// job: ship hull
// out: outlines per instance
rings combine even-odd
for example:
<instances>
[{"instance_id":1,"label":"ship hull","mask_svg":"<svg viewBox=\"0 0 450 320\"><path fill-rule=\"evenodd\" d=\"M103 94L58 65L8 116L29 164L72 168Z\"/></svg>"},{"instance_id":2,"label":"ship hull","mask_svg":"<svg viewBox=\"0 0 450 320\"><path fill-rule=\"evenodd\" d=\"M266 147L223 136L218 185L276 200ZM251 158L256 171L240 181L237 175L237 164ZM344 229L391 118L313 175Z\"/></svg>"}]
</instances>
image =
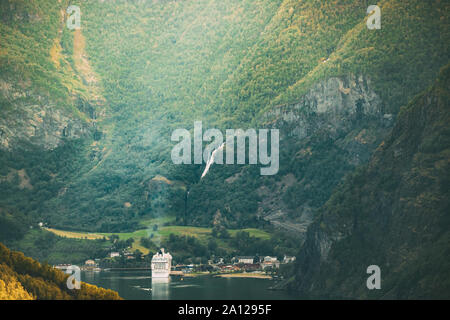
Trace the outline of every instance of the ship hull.
<instances>
[{"instance_id":1,"label":"ship hull","mask_svg":"<svg viewBox=\"0 0 450 320\"><path fill-rule=\"evenodd\" d=\"M168 278L170 273L169 271L165 272L156 272L152 271L152 278Z\"/></svg>"}]
</instances>

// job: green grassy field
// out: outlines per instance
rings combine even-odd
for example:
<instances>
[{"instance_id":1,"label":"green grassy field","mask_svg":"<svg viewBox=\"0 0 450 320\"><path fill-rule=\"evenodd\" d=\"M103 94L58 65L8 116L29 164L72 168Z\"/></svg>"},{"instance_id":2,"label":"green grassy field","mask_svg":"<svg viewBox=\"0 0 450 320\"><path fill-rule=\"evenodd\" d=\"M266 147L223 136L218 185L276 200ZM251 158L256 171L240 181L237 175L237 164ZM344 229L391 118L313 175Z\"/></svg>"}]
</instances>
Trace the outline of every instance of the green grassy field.
<instances>
[{"instance_id":1,"label":"green grassy field","mask_svg":"<svg viewBox=\"0 0 450 320\"><path fill-rule=\"evenodd\" d=\"M145 254L149 254L149 249L142 246L140 240L143 237L150 237L152 233L153 235L152 241L156 244L168 238L172 234L179 236L188 236L195 237L203 243L206 244L209 239L212 238L212 229L208 228L188 226L162 225L173 222L173 217L163 217L140 221L142 226L147 226L147 229L142 229L126 233L97 233L81 232L60 230L52 228L46 228L44 229L59 236L68 238L85 239L91 240L105 237L109 237L112 235L117 235L121 241L133 238L134 242L132 246L132 251L137 249ZM248 232L250 236L262 239L270 239L270 234L263 230L252 228L247 228L245 229L240 229L228 230L231 236L235 236L236 232L243 231ZM230 249L224 241L217 239L218 244L226 249ZM153 230L154 225L158 226L157 230Z\"/></svg>"},{"instance_id":2,"label":"green grassy field","mask_svg":"<svg viewBox=\"0 0 450 320\"><path fill-rule=\"evenodd\" d=\"M56 229L52 228L42 228L59 236L67 238L82 239L92 240L96 239L100 239L104 237L104 235L95 233L80 232L76 232L61 230Z\"/></svg>"}]
</instances>

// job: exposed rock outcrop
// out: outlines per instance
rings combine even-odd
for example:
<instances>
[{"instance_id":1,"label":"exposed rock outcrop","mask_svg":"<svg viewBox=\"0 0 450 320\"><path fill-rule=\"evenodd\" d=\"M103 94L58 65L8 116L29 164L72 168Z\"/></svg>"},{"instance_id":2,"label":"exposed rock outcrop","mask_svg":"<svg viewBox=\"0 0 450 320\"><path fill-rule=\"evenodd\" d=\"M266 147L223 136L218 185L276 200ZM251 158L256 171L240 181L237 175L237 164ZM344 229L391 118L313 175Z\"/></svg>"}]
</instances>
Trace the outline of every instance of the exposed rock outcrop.
<instances>
[{"instance_id":1,"label":"exposed rock outcrop","mask_svg":"<svg viewBox=\"0 0 450 320\"><path fill-rule=\"evenodd\" d=\"M89 133L93 126L85 119L76 116L74 112L59 106L45 98L37 96L30 91L25 90L3 80L0 80L0 94L3 100L8 102L3 110L0 110L0 148L10 150L15 148L18 144L27 143L46 149L54 149L59 145L64 138L71 139L77 139Z\"/></svg>"},{"instance_id":2,"label":"exposed rock outcrop","mask_svg":"<svg viewBox=\"0 0 450 320\"><path fill-rule=\"evenodd\" d=\"M267 122L284 129L287 134L295 136L301 139L313 134L316 130L324 127L332 132L336 132L341 129L348 129L348 125L351 125L353 121L365 116L369 116L378 118L382 118L383 105L381 100L371 86L370 79L364 76L349 75L341 78L333 77L315 84L298 102L275 107L265 115ZM392 116L384 118L387 121L392 120Z\"/></svg>"},{"instance_id":3,"label":"exposed rock outcrop","mask_svg":"<svg viewBox=\"0 0 450 320\"><path fill-rule=\"evenodd\" d=\"M398 120L390 135L380 144L368 165L355 173L333 193L308 231L306 240L297 257L295 289L309 296L351 298L383 298L394 299L429 298L450 298L448 246L449 240L449 156L450 144L448 126L449 120L449 92L450 68L446 67L434 88L417 98L399 114ZM366 287L367 267L374 264L381 268L381 290L370 290Z\"/></svg>"},{"instance_id":4,"label":"exposed rock outcrop","mask_svg":"<svg viewBox=\"0 0 450 320\"><path fill-rule=\"evenodd\" d=\"M301 235L305 233L314 216L314 210L323 204L340 179L348 170L368 161L372 152L386 134L393 121L392 115L384 116L382 101L372 88L370 79L362 75L349 75L345 77L335 77L316 83L298 102L275 107L264 116L264 122L267 126L280 129L280 148L290 149L291 158L282 159L284 167L290 167L286 162L304 163L304 172L284 174L270 189L264 185L257 190L260 198L258 213L274 225ZM341 173L319 182L316 178L320 174L308 177L307 170L324 170L323 166L343 168ZM288 204L286 197L296 197L303 193L304 198L293 206ZM311 196L323 192L324 196L322 201L310 201ZM325 157L330 158L324 162Z\"/></svg>"}]
</instances>

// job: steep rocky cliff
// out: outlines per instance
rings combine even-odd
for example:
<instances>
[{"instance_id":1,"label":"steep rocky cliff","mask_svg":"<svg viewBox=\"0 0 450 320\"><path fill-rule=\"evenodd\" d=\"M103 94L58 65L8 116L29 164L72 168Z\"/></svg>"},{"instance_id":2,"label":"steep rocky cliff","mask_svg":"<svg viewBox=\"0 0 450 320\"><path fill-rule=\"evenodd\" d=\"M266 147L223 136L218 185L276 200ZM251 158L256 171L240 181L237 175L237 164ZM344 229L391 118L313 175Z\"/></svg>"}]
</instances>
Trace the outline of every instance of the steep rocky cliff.
<instances>
[{"instance_id":1,"label":"steep rocky cliff","mask_svg":"<svg viewBox=\"0 0 450 320\"><path fill-rule=\"evenodd\" d=\"M85 80L93 78L88 59L84 51L84 44L81 31L68 30L66 23L68 1L15 1L11 0L0 3L0 35L2 39L0 46L0 150L12 152L16 149L32 145L42 150L50 150L60 146L64 139L73 140L95 132L95 120L104 101L100 94L99 84Z\"/></svg>"},{"instance_id":2,"label":"steep rocky cliff","mask_svg":"<svg viewBox=\"0 0 450 320\"><path fill-rule=\"evenodd\" d=\"M7 110L1 110L0 125L0 148L5 149L10 151L19 145L27 144L28 143L44 149L53 149L60 145L63 138L72 139L77 139L90 133L92 126L86 119L81 118L79 114L74 115L73 111L58 107L57 103L43 96L35 95L30 91L19 87L14 83L4 81L0 79L0 95L3 100L7 100L9 104Z\"/></svg>"},{"instance_id":3,"label":"steep rocky cliff","mask_svg":"<svg viewBox=\"0 0 450 320\"><path fill-rule=\"evenodd\" d=\"M449 201L450 135L448 124L450 120L450 69L448 65L442 72L435 86L418 97L401 111L397 122L391 134L380 144L368 165L358 171L341 184L321 210L319 215L308 231L306 242L299 252L295 282L291 287L308 295L323 297L371 298L413 298L450 297L449 271L450 267L448 243L450 239ZM378 265L381 269L381 290L368 290L366 286L366 270L369 265Z\"/></svg>"},{"instance_id":4,"label":"steep rocky cliff","mask_svg":"<svg viewBox=\"0 0 450 320\"><path fill-rule=\"evenodd\" d=\"M284 158L284 164L296 161L306 166L300 170L295 171L295 165L290 166L287 172L276 185L275 189L270 191L264 186L258 190L262 200L259 205L259 214L276 225L289 230L305 232L314 215L314 211L328 195L346 171L367 161L372 152L392 124L392 115L383 114L383 105L381 100L373 90L370 80L364 76L349 75L345 77L334 77L317 83L298 102L278 107L267 113L266 124L274 128L280 128L282 135L281 147L288 149L292 158ZM323 179L307 174L308 170L321 171L335 168L340 174ZM293 193L304 196L301 201L286 198L292 197ZM325 197L320 199L314 197L321 192ZM329 146L321 149L321 145ZM322 159L328 157L328 162ZM292 206L293 201L297 204Z\"/></svg>"},{"instance_id":5,"label":"steep rocky cliff","mask_svg":"<svg viewBox=\"0 0 450 320\"><path fill-rule=\"evenodd\" d=\"M383 13L383 29L370 31L366 26L368 1L362 1L232 0L79 2L82 18L80 31L66 28L68 0L6 0L0 2L0 88L0 207L8 211L19 211L60 228L74 228L95 231L132 231L142 219L152 218L156 214L175 216L180 223L211 226L218 210L228 228L273 225L301 235L344 176L368 160L395 120L398 107L432 83L439 69L448 60L448 4L441 2L387 0L379 3ZM201 120L207 128L272 127L281 129L280 170L275 177L261 177L256 166L213 166L206 177L199 181L203 165L174 166L170 158L172 131L178 128L191 129L195 120ZM148 184L157 174L181 182L190 192L177 188L160 189ZM9 152L20 144L37 147L27 154Z\"/></svg>"},{"instance_id":6,"label":"steep rocky cliff","mask_svg":"<svg viewBox=\"0 0 450 320\"><path fill-rule=\"evenodd\" d=\"M274 118L277 125L281 125L285 128L291 124L293 127L289 135L295 135L300 139L304 138L311 132L318 129L316 124L309 121L308 116L314 115L318 115L328 121L329 126L334 125L337 131L341 127L346 123L350 123L355 120L355 117L366 116L379 116L382 112L382 104L381 100L374 90L368 77L361 75L358 76L352 75L344 77L332 77L326 80L316 83L298 102L277 107L267 113L267 118Z\"/></svg>"},{"instance_id":7,"label":"steep rocky cliff","mask_svg":"<svg viewBox=\"0 0 450 320\"><path fill-rule=\"evenodd\" d=\"M280 172L274 177L255 177L256 172L246 167L229 170L213 166L211 175L192 189L190 197L198 204L210 200L214 194L226 189L228 208L209 204L208 214L195 214L198 223L203 223L219 209L229 222L236 219L231 215L233 211L240 211L241 218L244 214L249 218L254 215L258 219L262 219L283 230L292 232L302 239L314 217L314 213L327 199L344 175L359 165L367 162L372 152L388 132L394 120L392 115L383 113L383 103L374 90L370 80L367 76L350 74L346 76L329 78L317 83L295 103L274 107L258 121L261 126L280 129ZM242 190L247 190L247 207L240 206L231 199L236 199ZM248 186L249 181L253 182L252 187ZM226 178L222 182L218 176Z\"/></svg>"}]
</instances>

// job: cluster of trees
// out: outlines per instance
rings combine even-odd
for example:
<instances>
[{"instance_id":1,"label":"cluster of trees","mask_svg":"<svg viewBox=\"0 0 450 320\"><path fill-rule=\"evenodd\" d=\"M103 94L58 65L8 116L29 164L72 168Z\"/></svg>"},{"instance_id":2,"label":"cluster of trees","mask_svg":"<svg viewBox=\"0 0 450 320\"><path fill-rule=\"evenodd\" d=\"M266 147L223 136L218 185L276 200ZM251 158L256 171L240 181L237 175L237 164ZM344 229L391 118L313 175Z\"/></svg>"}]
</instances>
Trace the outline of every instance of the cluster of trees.
<instances>
[{"instance_id":1,"label":"cluster of trees","mask_svg":"<svg viewBox=\"0 0 450 320\"><path fill-rule=\"evenodd\" d=\"M6 191L0 197L2 206L46 218L52 225L67 228L74 224L78 230L113 232L136 230L139 218L175 214L181 224L210 225L217 208L227 217L226 228L236 228L263 225L256 215L259 198L256 191L262 184L274 184L279 181L260 177L253 168L231 167L211 170L206 179L198 183L202 166L196 165L173 168L170 158L171 143L170 136L174 128L191 128L194 120L202 120L205 125L222 129L261 125L259 117L269 106L298 99L313 82L331 75L341 75L349 72L371 74L374 85L392 112L430 82L448 55L448 48L438 32L446 25L443 16L445 6L418 1L402 4L395 0L383 10L383 30L375 32L359 27L366 16L367 3L356 1L338 4L334 1L325 1L318 4L308 1L205 1L161 2L149 5L144 2L98 3L82 3L83 23L90 26L82 30L87 42L86 50L93 68L101 80L111 116L98 126L97 149L91 147L88 140L85 145L60 148L46 156L32 150L15 153L12 163L1 154L0 161L5 168L26 168L34 187L33 191L20 189L2 179L0 187ZM3 5L1 31L5 36L9 54L20 46L9 35L12 30L19 31L39 43L33 54L2 55L4 69L16 65L29 66L38 83L55 83L45 80L47 76L59 79L53 72L55 68L48 54L58 34L58 8L49 1L31 1L28 6ZM280 176L291 171L309 187L293 185L283 199L293 211L306 201L316 208L326 201L332 189L345 173L352 169L340 148L327 148L330 143L310 141L316 151L309 160L289 161L301 145L290 143L282 148L292 150L291 154L282 154ZM185 202L186 189L177 187L157 188L148 182L158 173L189 186L190 193ZM73 33L64 27L62 38L63 51L68 56L72 55ZM239 187L222 181L239 172L241 168L246 172L237 182ZM49 17L32 24L27 19L35 14ZM108 140L100 132L108 127ZM421 25L414 22L416 16L421 16ZM22 64L10 59L31 60ZM39 73L36 68L52 72ZM422 30L430 30L425 37ZM21 44L20 48L32 48ZM327 63L318 62L330 58Z\"/></svg>"},{"instance_id":2,"label":"cluster of trees","mask_svg":"<svg viewBox=\"0 0 450 320\"><path fill-rule=\"evenodd\" d=\"M15 273L7 266L3 264L0 264L0 300L31 300L35 298L27 291L26 291L15 275Z\"/></svg>"},{"instance_id":3,"label":"cluster of trees","mask_svg":"<svg viewBox=\"0 0 450 320\"><path fill-rule=\"evenodd\" d=\"M29 103L38 102L34 94L58 103L58 108L69 108L73 107L67 87L67 83L76 83L77 79L70 78L74 74L69 74L63 60L59 61L60 57L48 55L54 45L54 41L58 36L58 30L60 26L60 12L64 4L56 5L52 0L39 0L21 1L12 0L0 2L0 35L3 40L2 47L7 48L0 58L0 74L6 79L29 82L28 87L33 94L22 99ZM61 69L57 69L56 64L60 65Z\"/></svg>"},{"instance_id":4,"label":"cluster of trees","mask_svg":"<svg viewBox=\"0 0 450 320\"><path fill-rule=\"evenodd\" d=\"M450 262L448 258L450 233L449 207L450 185L449 167L450 133L448 126L450 119L449 104L450 64L443 68L436 84L414 99L400 114L396 125L367 166L360 167L347 177L333 193L329 200L318 212L318 218L309 229L307 239L298 256L295 277L291 287L309 295L353 298L384 298L388 292L391 297L398 299L448 299L450 295ZM370 265L375 260L383 272L383 290L368 291L361 285L362 275L358 271ZM347 234L341 239L332 241L326 259L322 259L323 249L317 241L337 234Z\"/></svg>"},{"instance_id":5,"label":"cluster of trees","mask_svg":"<svg viewBox=\"0 0 450 320\"><path fill-rule=\"evenodd\" d=\"M244 255L256 255L254 254L276 256L281 260L286 255L293 255L297 254L298 240L295 236L288 235L280 231L274 233L270 239L263 239L251 236L247 231L238 231L235 236L230 239L230 247L231 245L237 254Z\"/></svg>"},{"instance_id":6,"label":"cluster of trees","mask_svg":"<svg viewBox=\"0 0 450 320\"><path fill-rule=\"evenodd\" d=\"M114 244L106 239L86 240L88 239L75 239L59 237L52 233L35 227L27 232L20 240L10 240L4 241L11 249L18 250L39 261L46 261L51 264L71 263L76 264L83 264L87 259L105 258L112 249ZM122 245L121 241L118 245Z\"/></svg>"},{"instance_id":7,"label":"cluster of trees","mask_svg":"<svg viewBox=\"0 0 450 320\"><path fill-rule=\"evenodd\" d=\"M134 240L133 238L129 238L125 240L120 240L119 236L117 235L111 235L110 237L109 235L109 240L112 242L114 250L119 251L127 248L132 246Z\"/></svg>"},{"instance_id":8,"label":"cluster of trees","mask_svg":"<svg viewBox=\"0 0 450 320\"><path fill-rule=\"evenodd\" d=\"M191 236L186 236L180 235L170 234L167 240L164 241L160 244L165 248L167 248L172 255L175 261L180 262L192 262L193 257L202 259L201 262L206 263L209 255L209 251L207 247L203 244L196 238Z\"/></svg>"},{"instance_id":9,"label":"cluster of trees","mask_svg":"<svg viewBox=\"0 0 450 320\"><path fill-rule=\"evenodd\" d=\"M17 214L13 215L6 212L0 209L0 241L21 239L27 230L26 225L26 219L21 214Z\"/></svg>"},{"instance_id":10,"label":"cluster of trees","mask_svg":"<svg viewBox=\"0 0 450 320\"><path fill-rule=\"evenodd\" d=\"M0 297L23 299L62 299L66 300L77 299L104 299L111 300L120 299L119 295L113 291L82 283L80 290L69 290L67 287L67 280L68 276L61 271L54 269L49 264L42 264L30 258L26 257L23 253L11 251L0 242Z\"/></svg>"},{"instance_id":11,"label":"cluster of trees","mask_svg":"<svg viewBox=\"0 0 450 320\"><path fill-rule=\"evenodd\" d=\"M52 226L80 230L111 232L135 231L141 218L175 214L178 223L213 227L213 238L205 244L189 237L170 237L166 244L185 259L177 241L186 246L188 253L200 258L220 253L222 241L244 252L274 253L284 245L270 240L253 239L244 234L230 237L228 228L263 227L268 224L257 216L261 186L267 187L271 196L283 191L283 196L272 201L283 201L293 219L301 214L300 206L305 204L315 209L323 205L344 175L354 169L350 156L341 146L352 135L330 138L329 133L321 130L304 141L288 138L282 140L279 175L261 178L255 166L214 166L203 180L199 181L201 165L172 166L170 133L176 128L192 128L193 121L201 119L206 127L222 129L262 125L259 116L272 105L296 100L315 82L326 77L351 73L370 75L374 87L384 102L385 112L396 113L401 105L429 84L449 55L446 11L448 7L440 2L430 3L418 0L405 3L395 0L386 1L381 31L370 31L361 26L366 15L367 2L349 1L345 3L283 0L272 1L254 0L202 1L145 2L82 3L84 32L87 42L87 54L103 85L109 116L97 129L95 148L91 144L93 139L77 142L67 142L57 149L44 152L30 146L12 152L0 150L0 206L8 211L0 212L0 240L17 241L26 231L28 223L22 223L21 212L33 223L43 220ZM72 105L65 84L75 81L59 70L48 55L58 35L60 8L48 0L22 2L2 2L0 32L7 54L0 55L1 76L29 78L43 95L62 100L64 106ZM31 232L21 244L28 255L38 247L37 258L60 262L63 252L71 252L79 260L100 256L110 244L99 241L88 242L54 238ZM24 167L33 189L19 188L16 177L10 181L3 177ZM73 34L64 28L62 39L64 54L72 54ZM297 181L283 190L281 178L291 173ZM158 174L166 175L170 182L156 182L151 179ZM311 156L297 157L298 151L310 147ZM12 105L2 96L0 113ZM213 225L217 210L222 213L221 225ZM350 131L367 127L367 123L359 122ZM288 243L281 235L276 235L281 242ZM150 248L149 240L143 240L143 245ZM366 150L363 161L371 154ZM36 15L43 18L31 22Z\"/></svg>"},{"instance_id":12,"label":"cluster of trees","mask_svg":"<svg viewBox=\"0 0 450 320\"><path fill-rule=\"evenodd\" d=\"M233 257L239 255L267 255L278 256L281 260L284 255L295 255L298 244L296 238L285 234L279 233L268 239L263 239L252 236L247 231L238 231L233 237L227 232L228 236L225 238L220 238L210 237L205 240L199 240L198 238L190 236L182 236L171 234L168 239L162 242L161 246L168 249L177 263L206 263L208 259L216 257L222 257L229 261Z\"/></svg>"}]
</instances>

